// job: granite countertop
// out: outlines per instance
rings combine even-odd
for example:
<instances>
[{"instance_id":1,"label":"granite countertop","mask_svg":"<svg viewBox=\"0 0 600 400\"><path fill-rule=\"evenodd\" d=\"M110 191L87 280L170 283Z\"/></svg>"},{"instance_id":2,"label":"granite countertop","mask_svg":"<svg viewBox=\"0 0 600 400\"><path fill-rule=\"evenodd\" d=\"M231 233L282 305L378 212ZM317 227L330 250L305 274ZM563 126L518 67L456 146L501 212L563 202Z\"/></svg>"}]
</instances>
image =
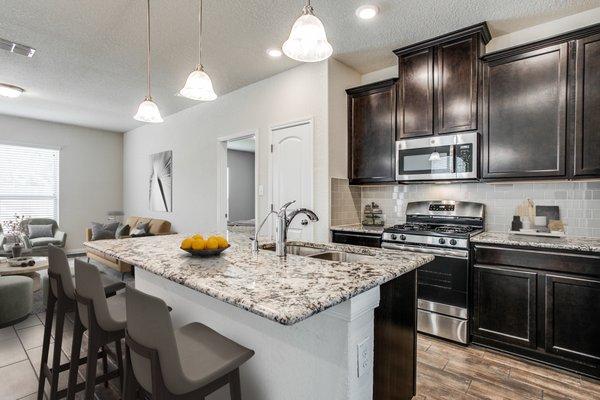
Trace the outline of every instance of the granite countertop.
<instances>
[{"instance_id":1,"label":"granite countertop","mask_svg":"<svg viewBox=\"0 0 600 400\"><path fill-rule=\"evenodd\" d=\"M331 230L348 232L363 233L374 233L379 234L383 233L384 227L380 226L379 227L375 226L365 226L361 224L349 224L347 225L341 225L331 226L330 229Z\"/></svg>"},{"instance_id":2,"label":"granite countertop","mask_svg":"<svg viewBox=\"0 0 600 400\"><path fill-rule=\"evenodd\" d=\"M272 251L262 250L256 255L251 252L247 235L230 232L227 236L231 246L218 257L200 258L191 256L178 248L185 235L170 235L112 240L102 240L84 243L85 247L116 258L210 296L282 324L291 325L417 268L433 260L431 255L393 250L376 249L349 245L294 242L311 247L333 250L338 250L373 256L373 260L366 263L333 262L289 254L285 259L278 258Z\"/></svg>"},{"instance_id":3,"label":"granite countertop","mask_svg":"<svg viewBox=\"0 0 600 400\"><path fill-rule=\"evenodd\" d=\"M527 235L517 235L506 232L484 232L474 236L470 239L471 243L490 244L523 247L532 247L548 249L600 253L600 238L567 236L560 238L542 237Z\"/></svg>"}]
</instances>

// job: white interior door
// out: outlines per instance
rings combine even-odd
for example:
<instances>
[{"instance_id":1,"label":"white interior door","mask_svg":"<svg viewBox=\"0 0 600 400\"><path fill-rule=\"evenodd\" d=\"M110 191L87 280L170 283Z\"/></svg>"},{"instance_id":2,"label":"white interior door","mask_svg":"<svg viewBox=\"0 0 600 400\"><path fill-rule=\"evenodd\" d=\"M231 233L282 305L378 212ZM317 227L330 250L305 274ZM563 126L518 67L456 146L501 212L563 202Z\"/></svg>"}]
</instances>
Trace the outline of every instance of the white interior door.
<instances>
[{"instance_id":1,"label":"white interior door","mask_svg":"<svg viewBox=\"0 0 600 400\"><path fill-rule=\"evenodd\" d=\"M298 123L280 126L271 129L272 157L271 169L272 173L272 201L274 209L277 210L285 203L293 200L297 201L288 210L304 207L312 210L313 200L312 191L313 169L312 143L313 129L312 121L303 121ZM293 240L302 240L309 241L313 239L313 232L312 223L305 224L308 218L303 215L298 215L288 229L288 239Z\"/></svg>"}]
</instances>

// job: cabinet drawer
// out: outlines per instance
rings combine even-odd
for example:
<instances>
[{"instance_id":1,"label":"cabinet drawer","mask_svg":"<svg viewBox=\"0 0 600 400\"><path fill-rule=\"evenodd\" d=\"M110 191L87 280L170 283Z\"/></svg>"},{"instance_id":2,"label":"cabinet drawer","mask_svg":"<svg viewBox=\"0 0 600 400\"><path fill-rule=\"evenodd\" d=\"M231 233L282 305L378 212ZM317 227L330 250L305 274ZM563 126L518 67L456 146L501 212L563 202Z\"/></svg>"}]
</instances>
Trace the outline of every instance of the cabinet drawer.
<instances>
[{"instance_id":1,"label":"cabinet drawer","mask_svg":"<svg viewBox=\"0 0 600 400\"><path fill-rule=\"evenodd\" d=\"M474 245L476 263L487 264L495 264L529 268L546 271L563 272L600 277L600 256L594 255L564 253L542 250L520 249L481 245Z\"/></svg>"},{"instance_id":2,"label":"cabinet drawer","mask_svg":"<svg viewBox=\"0 0 600 400\"><path fill-rule=\"evenodd\" d=\"M332 231L332 242L334 243L354 245L372 247L381 247L381 235L370 234L366 234Z\"/></svg>"}]
</instances>

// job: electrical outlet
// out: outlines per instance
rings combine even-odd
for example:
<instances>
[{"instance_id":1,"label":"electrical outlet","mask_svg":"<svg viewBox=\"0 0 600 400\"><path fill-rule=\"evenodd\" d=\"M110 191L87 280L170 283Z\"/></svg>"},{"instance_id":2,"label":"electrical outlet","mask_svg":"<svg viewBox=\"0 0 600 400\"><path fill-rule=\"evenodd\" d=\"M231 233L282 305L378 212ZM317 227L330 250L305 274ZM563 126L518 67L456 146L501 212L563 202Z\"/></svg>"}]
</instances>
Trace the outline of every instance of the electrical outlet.
<instances>
[{"instance_id":1,"label":"electrical outlet","mask_svg":"<svg viewBox=\"0 0 600 400\"><path fill-rule=\"evenodd\" d=\"M359 378L366 373L371 365L372 351L370 338L367 338L357 345L357 372Z\"/></svg>"}]
</instances>

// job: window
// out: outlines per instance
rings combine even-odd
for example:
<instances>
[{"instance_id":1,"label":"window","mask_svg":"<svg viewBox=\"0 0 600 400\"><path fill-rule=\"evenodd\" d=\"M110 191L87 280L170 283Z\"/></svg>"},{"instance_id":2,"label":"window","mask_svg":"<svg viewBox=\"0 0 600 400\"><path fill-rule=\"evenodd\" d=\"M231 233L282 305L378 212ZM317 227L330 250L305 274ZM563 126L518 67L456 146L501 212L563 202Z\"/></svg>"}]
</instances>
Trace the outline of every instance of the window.
<instances>
[{"instance_id":1,"label":"window","mask_svg":"<svg viewBox=\"0 0 600 400\"><path fill-rule=\"evenodd\" d=\"M59 150L53 149L0 144L0 222L14 219L15 215L22 216L26 218L50 218L58 220L59 169Z\"/></svg>"}]
</instances>

